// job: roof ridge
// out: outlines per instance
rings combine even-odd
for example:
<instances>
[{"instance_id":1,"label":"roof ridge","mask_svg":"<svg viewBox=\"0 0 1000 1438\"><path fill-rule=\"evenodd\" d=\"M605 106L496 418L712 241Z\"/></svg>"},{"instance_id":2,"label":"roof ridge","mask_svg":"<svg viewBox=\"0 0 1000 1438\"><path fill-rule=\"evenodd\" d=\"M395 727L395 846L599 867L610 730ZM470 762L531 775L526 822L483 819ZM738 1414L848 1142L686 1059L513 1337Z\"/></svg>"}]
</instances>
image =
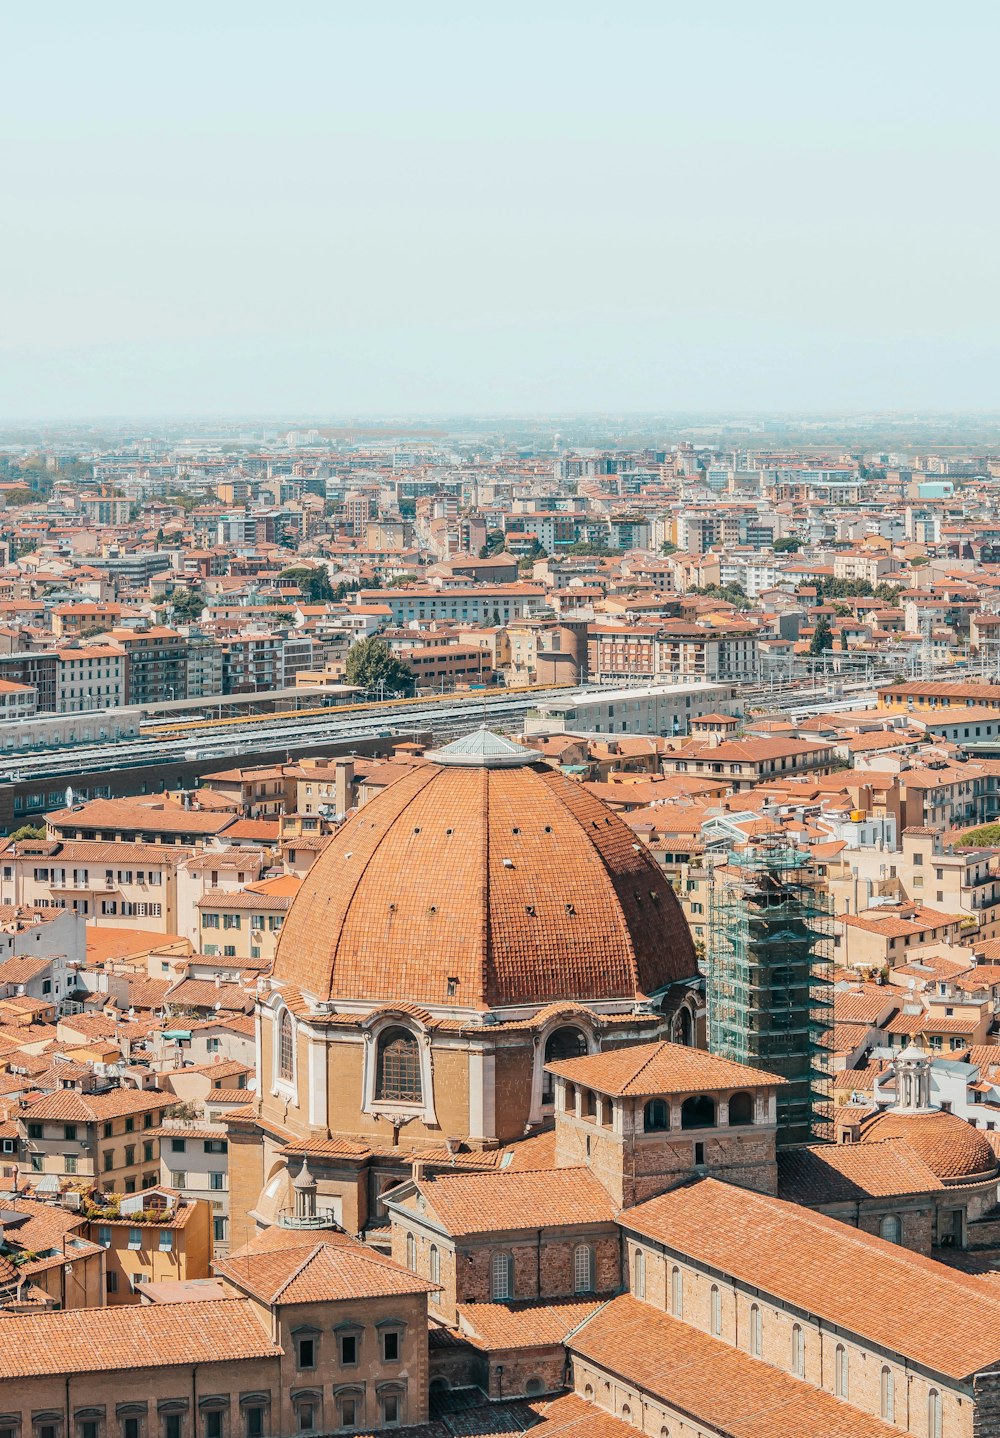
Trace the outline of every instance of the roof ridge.
<instances>
[{"instance_id":1,"label":"roof ridge","mask_svg":"<svg viewBox=\"0 0 1000 1438\"><path fill-rule=\"evenodd\" d=\"M303 1271L308 1265L326 1245L317 1241L302 1260L285 1279L274 1292L270 1301L275 1303L281 1294ZM277 1250L277 1252L286 1252L289 1250ZM257 1257L264 1257L260 1253Z\"/></svg>"},{"instance_id":2,"label":"roof ridge","mask_svg":"<svg viewBox=\"0 0 1000 1438\"><path fill-rule=\"evenodd\" d=\"M658 1057L663 1048L667 1046L667 1040L662 1040L648 1046L650 1051L646 1057L641 1061L638 1068L634 1070L631 1077L628 1081L629 1084L635 1083L643 1071L653 1062L654 1058ZM639 1046L641 1051L645 1046Z\"/></svg>"}]
</instances>

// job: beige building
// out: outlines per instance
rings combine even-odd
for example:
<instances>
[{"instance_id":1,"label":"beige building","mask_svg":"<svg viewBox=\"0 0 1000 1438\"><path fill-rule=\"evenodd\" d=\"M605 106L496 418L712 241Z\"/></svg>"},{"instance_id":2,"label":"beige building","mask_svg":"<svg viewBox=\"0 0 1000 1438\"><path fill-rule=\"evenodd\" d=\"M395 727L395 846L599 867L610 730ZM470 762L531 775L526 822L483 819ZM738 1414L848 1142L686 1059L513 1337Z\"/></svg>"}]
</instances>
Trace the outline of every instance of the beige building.
<instances>
[{"instance_id":1,"label":"beige building","mask_svg":"<svg viewBox=\"0 0 1000 1438\"><path fill-rule=\"evenodd\" d=\"M199 949L205 955L269 964L274 959L285 918L302 881L294 874L253 883L236 892L209 890L196 903L199 921Z\"/></svg>"},{"instance_id":2,"label":"beige building","mask_svg":"<svg viewBox=\"0 0 1000 1438\"><path fill-rule=\"evenodd\" d=\"M838 913L861 913L874 899L887 897L940 908L950 913L962 912L975 919L980 938L992 938L1000 917L1000 879L992 850L947 845L938 827L911 826L902 832L899 850L869 846L846 848L826 860L827 887Z\"/></svg>"},{"instance_id":3,"label":"beige building","mask_svg":"<svg viewBox=\"0 0 1000 1438\"><path fill-rule=\"evenodd\" d=\"M207 1279L210 1275L213 1252L211 1203L182 1197L168 1188L155 1186L132 1198L109 1195L103 1208L96 1205L88 1209L87 1235L105 1251L106 1275L106 1301L109 1305L138 1303L145 1285Z\"/></svg>"},{"instance_id":4,"label":"beige building","mask_svg":"<svg viewBox=\"0 0 1000 1438\"><path fill-rule=\"evenodd\" d=\"M107 1313L89 1311L7 1317L0 1363L0 1406L12 1431L26 1438L103 1438L154 1438L262 1438L268 1434L320 1434L400 1427L426 1420L428 1399L427 1295L430 1285L338 1235L277 1231L259 1248L217 1264L219 1280L197 1299L170 1301L193 1292L170 1282L158 1303L155 1285L143 1286L148 1302Z\"/></svg>"},{"instance_id":5,"label":"beige building","mask_svg":"<svg viewBox=\"0 0 1000 1438\"><path fill-rule=\"evenodd\" d=\"M191 849L122 841L53 840L7 840L0 848L0 903L69 909L84 916L91 924L169 934L178 932L177 871L182 862L191 855Z\"/></svg>"},{"instance_id":6,"label":"beige building","mask_svg":"<svg viewBox=\"0 0 1000 1438\"><path fill-rule=\"evenodd\" d=\"M173 1096L161 1092L116 1088L104 1093L79 1092L75 1089L64 1089L26 1100L17 1116L21 1143L32 1173L70 1180L88 1180L105 1191L131 1193L154 1186L159 1180L160 1159L159 1140L156 1134L163 1111L174 1102Z\"/></svg>"}]
</instances>

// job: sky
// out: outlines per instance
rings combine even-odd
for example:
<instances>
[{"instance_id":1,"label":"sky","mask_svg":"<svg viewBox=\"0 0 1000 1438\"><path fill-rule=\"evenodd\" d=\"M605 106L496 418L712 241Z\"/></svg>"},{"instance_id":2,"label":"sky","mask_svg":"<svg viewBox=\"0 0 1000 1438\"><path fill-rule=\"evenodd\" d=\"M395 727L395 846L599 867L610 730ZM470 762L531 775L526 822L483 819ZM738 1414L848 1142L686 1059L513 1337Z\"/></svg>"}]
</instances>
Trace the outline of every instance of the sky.
<instances>
[{"instance_id":1,"label":"sky","mask_svg":"<svg viewBox=\"0 0 1000 1438\"><path fill-rule=\"evenodd\" d=\"M157 416L728 411L791 412L1000 410L1000 332L997 54L1000 8L993 3L771 3L518 0L414 0L135 4L51 0L44 5L4 7L0 27L0 420Z\"/></svg>"}]
</instances>

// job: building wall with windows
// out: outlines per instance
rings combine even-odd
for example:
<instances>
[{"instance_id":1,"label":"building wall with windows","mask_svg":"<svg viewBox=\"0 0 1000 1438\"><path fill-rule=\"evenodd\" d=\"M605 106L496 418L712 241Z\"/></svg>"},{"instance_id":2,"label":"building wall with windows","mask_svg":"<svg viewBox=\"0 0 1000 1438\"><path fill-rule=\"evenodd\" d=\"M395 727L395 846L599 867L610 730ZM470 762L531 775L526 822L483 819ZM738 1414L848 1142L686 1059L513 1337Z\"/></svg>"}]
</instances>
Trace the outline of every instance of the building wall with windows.
<instances>
[{"instance_id":1,"label":"building wall with windows","mask_svg":"<svg viewBox=\"0 0 1000 1438\"><path fill-rule=\"evenodd\" d=\"M211 1214L213 1252L220 1257L229 1252L229 1199L227 1131L223 1125L197 1121L170 1120L159 1130L160 1144L160 1182L178 1192L186 1199L207 1206Z\"/></svg>"},{"instance_id":2,"label":"building wall with windows","mask_svg":"<svg viewBox=\"0 0 1000 1438\"><path fill-rule=\"evenodd\" d=\"M614 1223L582 1223L571 1228L543 1226L529 1231L515 1230L457 1237L443 1233L431 1217L425 1223L409 1209L393 1204L392 1255L395 1261L428 1280L442 1285L442 1292L431 1295L431 1313L453 1324L457 1321L457 1305L561 1298L598 1293L607 1295L619 1288L621 1273L619 1236ZM544 1213L538 1213L539 1224L544 1225Z\"/></svg>"},{"instance_id":3,"label":"building wall with windows","mask_svg":"<svg viewBox=\"0 0 1000 1438\"><path fill-rule=\"evenodd\" d=\"M170 1095L117 1089L105 1094L81 1094L74 1091L58 1091L39 1099L19 1112L17 1120L22 1158L33 1174L47 1174L70 1180L90 1180L105 1192L133 1193L157 1184L160 1170L160 1144L156 1133L162 1112L175 1100Z\"/></svg>"},{"instance_id":4,"label":"building wall with windows","mask_svg":"<svg viewBox=\"0 0 1000 1438\"><path fill-rule=\"evenodd\" d=\"M87 1224L87 1236L105 1249L107 1304L139 1303L142 1285L160 1282L206 1279L210 1277L213 1251L211 1206L205 1202L186 1199L163 1210L154 1206L155 1192L150 1195L150 1207L140 1209L132 1215L121 1215L114 1205L103 1215L97 1212Z\"/></svg>"},{"instance_id":5,"label":"building wall with windows","mask_svg":"<svg viewBox=\"0 0 1000 1438\"><path fill-rule=\"evenodd\" d=\"M24 841L8 845L0 855L0 903L69 909L102 926L133 928L165 933L177 933L177 868L191 851L153 845L80 840Z\"/></svg>"}]
</instances>

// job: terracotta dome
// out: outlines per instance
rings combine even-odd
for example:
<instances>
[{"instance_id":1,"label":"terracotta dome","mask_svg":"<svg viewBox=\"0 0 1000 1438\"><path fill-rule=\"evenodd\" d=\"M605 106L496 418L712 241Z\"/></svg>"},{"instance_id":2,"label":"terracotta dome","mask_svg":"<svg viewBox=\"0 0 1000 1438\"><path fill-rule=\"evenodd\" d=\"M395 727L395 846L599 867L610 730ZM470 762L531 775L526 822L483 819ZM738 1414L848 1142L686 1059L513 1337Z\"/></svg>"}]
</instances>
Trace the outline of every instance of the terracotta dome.
<instances>
[{"instance_id":1,"label":"terracotta dome","mask_svg":"<svg viewBox=\"0 0 1000 1438\"><path fill-rule=\"evenodd\" d=\"M625 823L582 787L539 762L534 752L483 731L446 747L390 786L347 821L320 854L287 913L272 975L317 1000L405 1003L484 1008L518 1004L541 1005L558 999L597 1000L641 998L697 974L693 943L682 911L666 877Z\"/></svg>"},{"instance_id":2,"label":"terracotta dome","mask_svg":"<svg viewBox=\"0 0 1000 1438\"><path fill-rule=\"evenodd\" d=\"M909 1113L890 1109L867 1120L861 1129L860 1142L877 1142L887 1139L904 1139L940 1179L953 1182L995 1176L997 1169L997 1158L986 1138L958 1115L939 1110Z\"/></svg>"}]
</instances>

